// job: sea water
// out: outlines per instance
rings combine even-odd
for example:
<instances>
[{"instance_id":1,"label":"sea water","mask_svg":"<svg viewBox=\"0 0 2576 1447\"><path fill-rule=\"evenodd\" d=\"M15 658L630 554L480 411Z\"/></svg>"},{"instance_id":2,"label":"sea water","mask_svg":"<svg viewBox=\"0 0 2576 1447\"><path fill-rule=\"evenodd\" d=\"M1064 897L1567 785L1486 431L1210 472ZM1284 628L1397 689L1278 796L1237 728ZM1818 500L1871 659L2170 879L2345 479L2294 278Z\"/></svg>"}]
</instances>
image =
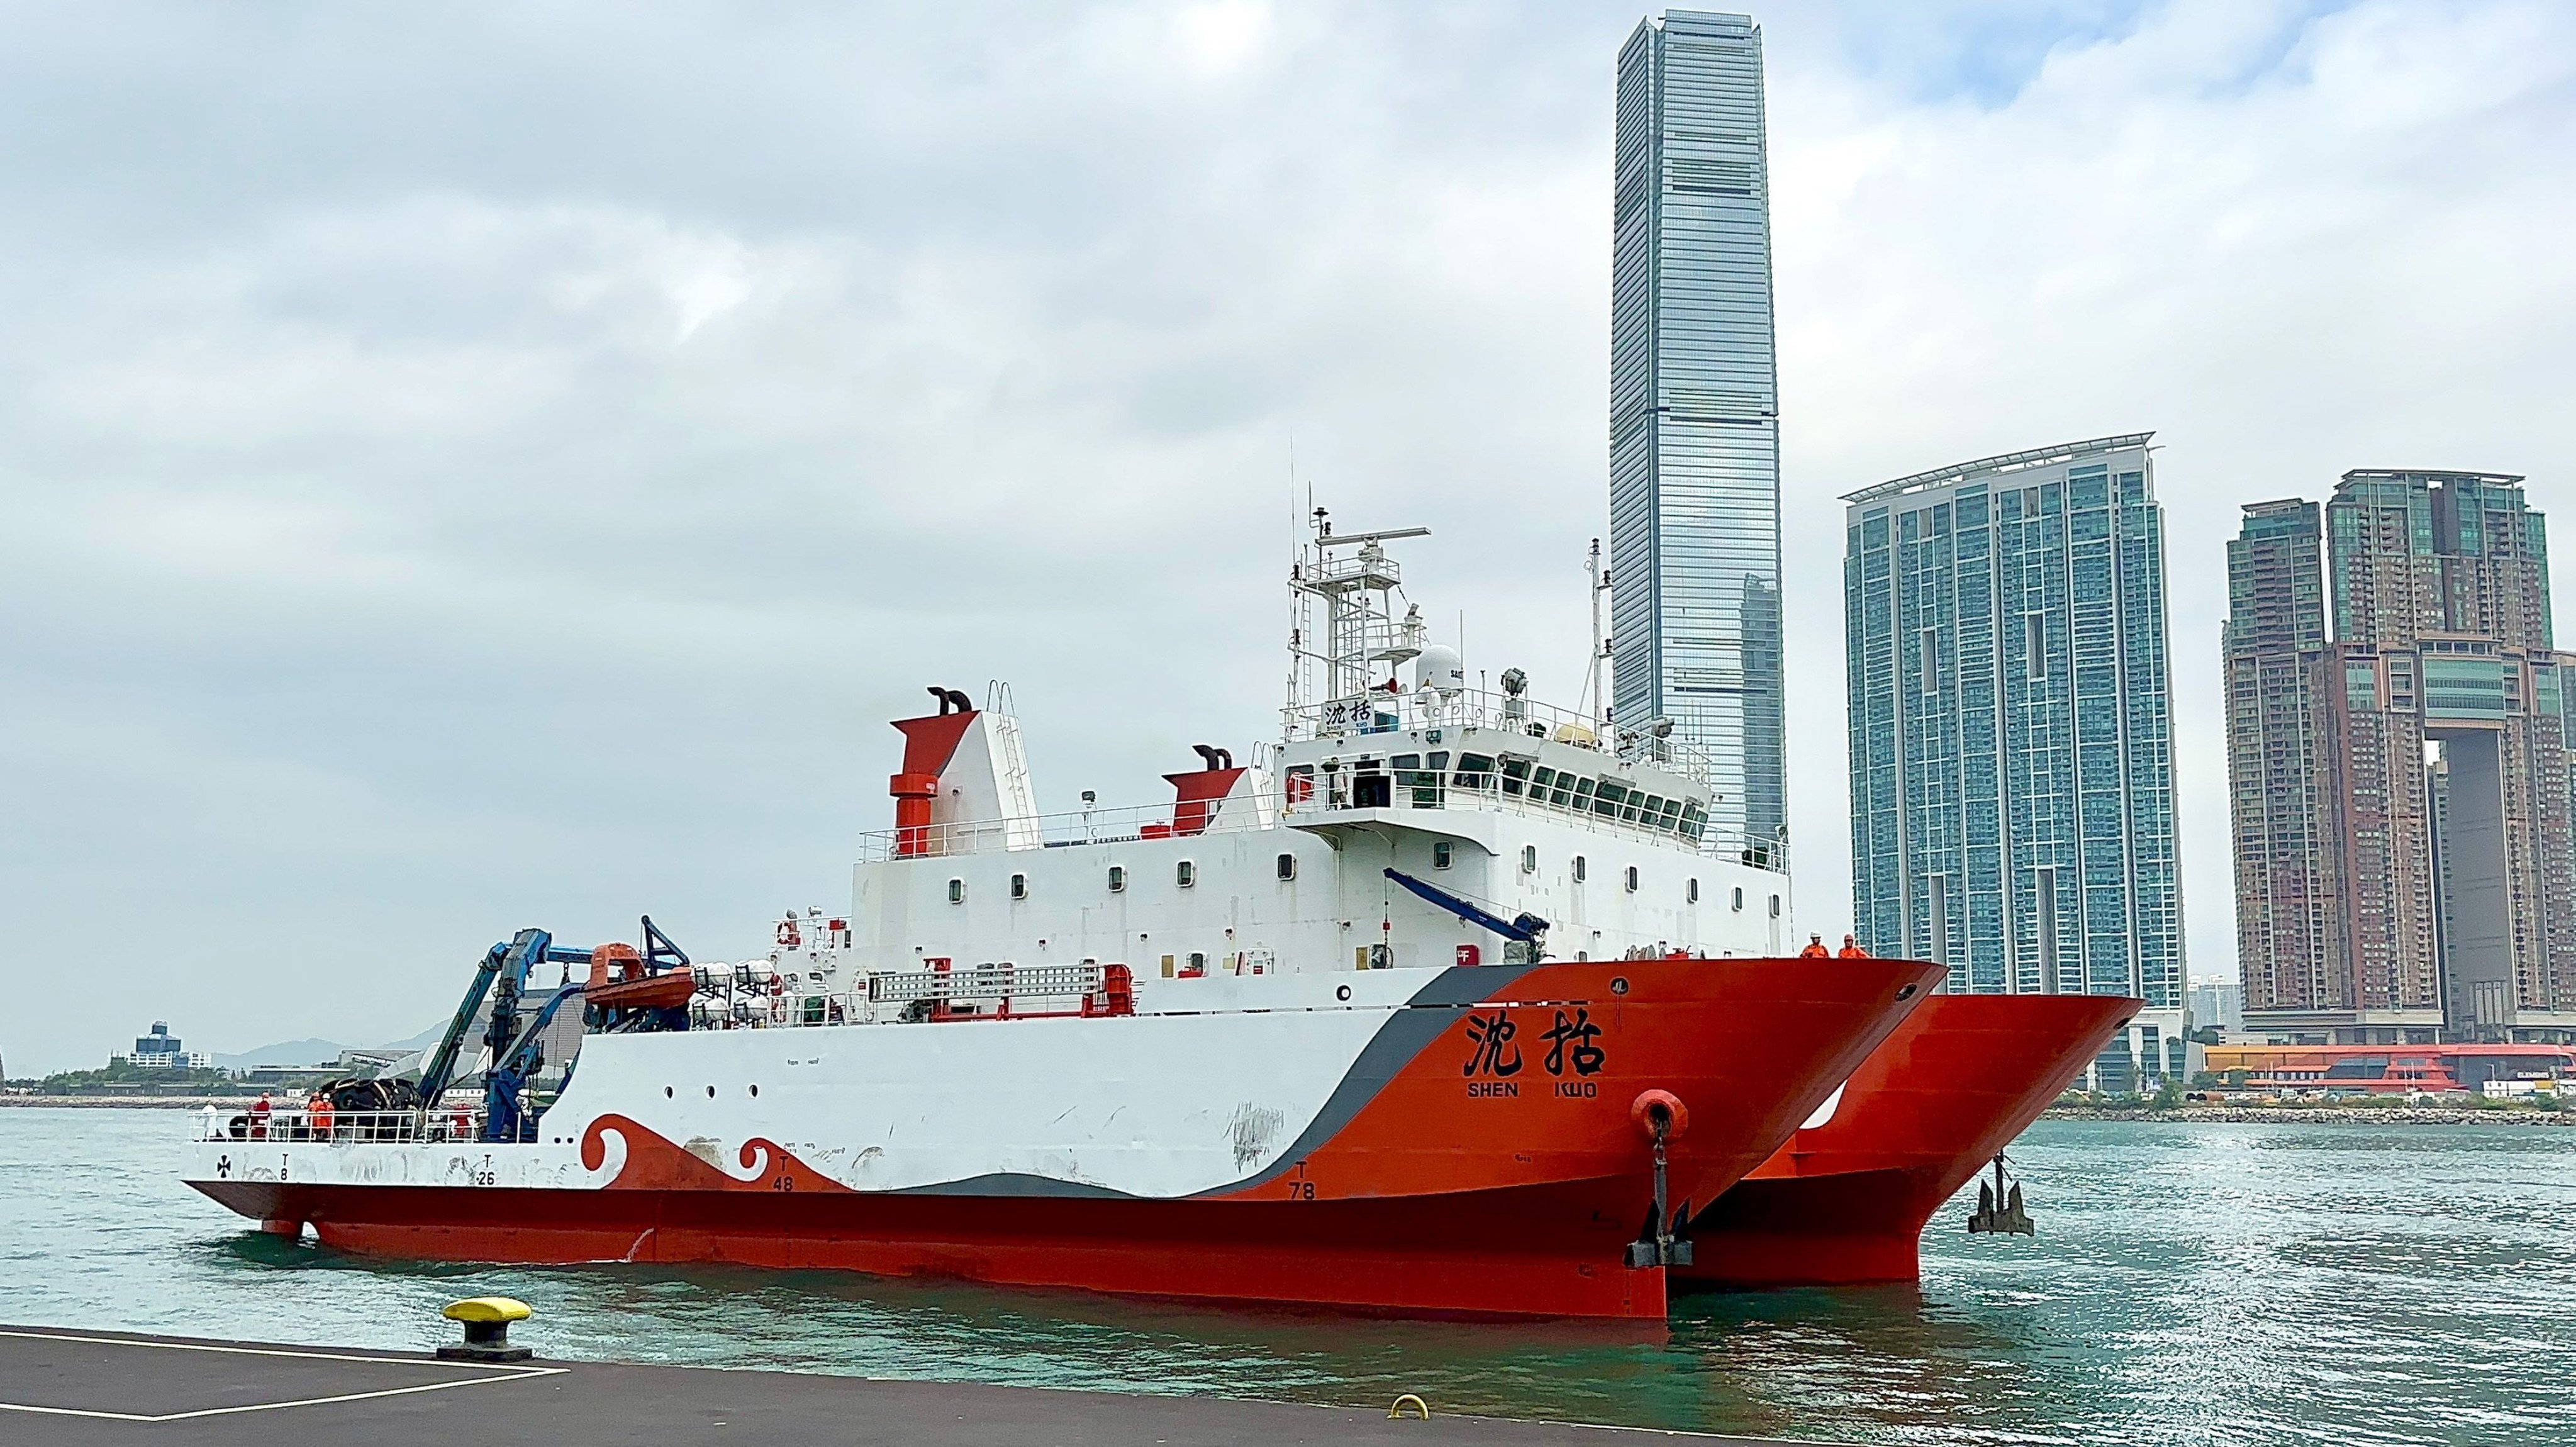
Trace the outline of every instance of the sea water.
<instances>
[{"instance_id":1,"label":"sea water","mask_svg":"<svg viewBox=\"0 0 2576 1447\"><path fill-rule=\"evenodd\" d=\"M1927 1230L1920 1286L1694 1296L1678 1299L1667 1331L1425 1322L1164 1304L820 1273L636 1266L534 1268L373 1262L262 1235L173 1178L187 1112L0 1108L0 1322L421 1350L449 1337L437 1309L458 1296L499 1292L531 1302L537 1316L515 1335L548 1356L1373 1405L1415 1391L1445 1412L1589 1421L1856 1443L2576 1443L2576 1127L2042 1122L2011 1150L2039 1235L1968 1237L1964 1193Z\"/></svg>"}]
</instances>

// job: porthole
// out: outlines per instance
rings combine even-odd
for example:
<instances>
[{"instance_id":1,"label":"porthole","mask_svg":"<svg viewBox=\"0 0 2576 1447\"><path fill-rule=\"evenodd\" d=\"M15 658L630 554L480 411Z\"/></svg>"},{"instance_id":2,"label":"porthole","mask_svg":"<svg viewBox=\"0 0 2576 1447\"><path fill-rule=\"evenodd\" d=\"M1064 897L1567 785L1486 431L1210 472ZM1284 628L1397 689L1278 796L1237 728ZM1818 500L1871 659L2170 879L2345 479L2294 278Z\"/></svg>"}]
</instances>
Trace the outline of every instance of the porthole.
<instances>
[{"instance_id":1,"label":"porthole","mask_svg":"<svg viewBox=\"0 0 2576 1447\"><path fill-rule=\"evenodd\" d=\"M1744 890L1740 887L1735 887L1732 891L1732 909L1740 913L1744 907Z\"/></svg>"},{"instance_id":2,"label":"porthole","mask_svg":"<svg viewBox=\"0 0 2576 1447\"><path fill-rule=\"evenodd\" d=\"M1349 1001L1352 993L1351 988L1347 984L1336 987L1336 998L1340 1001Z\"/></svg>"},{"instance_id":3,"label":"porthole","mask_svg":"<svg viewBox=\"0 0 2576 1447\"><path fill-rule=\"evenodd\" d=\"M750 1096L757 1098L760 1092L757 1084L753 1084L748 1087L748 1092Z\"/></svg>"},{"instance_id":4,"label":"porthole","mask_svg":"<svg viewBox=\"0 0 2576 1447\"><path fill-rule=\"evenodd\" d=\"M1297 862L1295 856L1289 853L1281 853L1276 858L1276 877L1283 882L1295 879L1297 871Z\"/></svg>"},{"instance_id":5,"label":"porthole","mask_svg":"<svg viewBox=\"0 0 2576 1447\"><path fill-rule=\"evenodd\" d=\"M1640 884L1640 870L1634 865L1626 867L1624 874L1624 880L1625 890L1630 893L1634 893L1638 891Z\"/></svg>"},{"instance_id":6,"label":"porthole","mask_svg":"<svg viewBox=\"0 0 2576 1447\"><path fill-rule=\"evenodd\" d=\"M1194 861L1182 860L1176 863L1175 880L1179 888L1193 888L1197 879Z\"/></svg>"},{"instance_id":7,"label":"porthole","mask_svg":"<svg viewBox=\"0 0 2576 1447\"><path fill-rule=\"evenodd\" d=\"M1587 877L1587 859L1583 856L1577 855L1572 858L1572 878L1576 883L1584 882Z\"/></svg>"},{"instance_id":8,"label":"porthole","mask_svg":"<svg viewBox=\"0 0 2576 1447\"><path fill-rule=\"evenodd\" d=\"M1026 875L1016 873L1010 876L1009 889L1011 898L1015 900L1025 900L1028 896L1028 881Z\"/></svg>"},{"instance_id":9,"label":"porthole","mask_svg":"<svg viewBox=\"0 0 2576 1447\"><path fill-rule=\"evenodd\" d=\"M951 904L962 904L965 897L965 880L953 877L947 882L947 897Z\"/></svg>"},{"instance_id":10,"label":"porthole","mask_svg":"<svg viewBox=\"0 0 2576 1447\"><path fill-rule=\"evenodd\" d=\"M673 1098L675 1093L674 1088L670 1086L665 1086L665 1093L666 1099Z\"/></svg>"},{"instance_id":11,"label":"porthole","mask_svg":"<svg viewBox=\"0 0 2576 1447\"><path fill-rule=\"evenodd\" d=\"M1453 844L1448 841L1435 841L1432 846L1432 864L1435 869L1445 870L1452 866L1453 856Z\"/></svg>"},{"instance_id":12,"label":"porthole","mask_svg":"<svg viewBox=\"0 0 2576 1447\"><path fill-rule=\"evenodd\" d=\"M1774 894L1769 897L1769 915L1773 918L1779 918L1781 914L1781 896Z\"/></svg>"},{"instance_id":13,"label":"porthole","mask_svg":"<svg viewBox=\"0 0 2576 1447\"><path fill-rule=\"evenodd\" d=\"M717 1087L711 1084L705 1087L707 1096L711 1099L717 1095Z\"/></svg>"},{"instance_id":14,"label":"porthole","mask_svg":"<svg viewBox=\"0 0 2576 1447\"><path fill-rule=\"evenodd\" d=\"M1534 844L1522 847L1520 858L1520 866L1523 873L1534 874L1538 867L1538 852Z\"/></svg>"},{"instance_id":15,"label":"porthole","mask_svg":"<svg viewBox=\"0 0 2576 1447\"><path fill-rule=\"evenodd\" d=\"M1629 990L1629 983L1626 977L1614 977L1610 984L1611 993L1615 996L1625 996Z\"/></svg>"},{"instance_id":16,"label":"porthole","mask_svg":"<svg viewBox=\"0 0 2576 1447\"><path fill-rule=\"evenodd\" d=\"M1686 882L1686 903L1694 904L1698 902L1700 894L1699 880L1692 878Z\"/></svg>"},{"instance_id":17,"label":"porthole","mask_svg":"<svg viewBox=\"0 0 2576 1447\"><path fill-rule=\"evenodd\" d=\"M1110 893L1123 892L1127 885L1127 871L1123 866L1111 865L1107 872L1107 885Z\"/></svg>"}]
</instances>

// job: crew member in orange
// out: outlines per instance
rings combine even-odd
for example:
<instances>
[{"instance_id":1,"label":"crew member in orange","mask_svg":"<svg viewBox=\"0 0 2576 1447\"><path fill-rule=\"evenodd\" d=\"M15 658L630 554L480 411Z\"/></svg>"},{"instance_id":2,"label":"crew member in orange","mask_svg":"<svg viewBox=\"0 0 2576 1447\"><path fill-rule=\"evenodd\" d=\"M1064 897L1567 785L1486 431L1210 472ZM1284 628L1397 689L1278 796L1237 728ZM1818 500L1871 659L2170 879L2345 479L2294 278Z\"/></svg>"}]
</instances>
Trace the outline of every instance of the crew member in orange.
<instances>
[{"instance_id":1,"label":"crew member in orange","mask_svg":"<svg viewBox=\"0 0 2576 1447\"><path fill-rule=\"evenodd\" d=\"M307 1104L307 1114L314 1139L328 1142L333 1138L335 1123L335 1110L328 1093L317 1090Z\"/></svg>"},{"instance_id":2,"label":"crew member in orange","mask_svg":"<svg viewBox=\"0 0 2576 1447\"><path fill-rule=\"evenodd\" d=\"M1810 943L1800 951L1800 958L1827 958L1831 953L1822 943L1820 934L1811 934Z\"/></svg>"},{"instance_id":3,"label":"crew member in orange","mask_svg":"<svg viewBox=\"0 0 2576 1447\"><path fill-rule=\"evenodd\" d=\"M1854 935L1847 934L1839 954L1840 958L1870 958L1868 952L1859 946Z\"/></svg>"}]
</instances>

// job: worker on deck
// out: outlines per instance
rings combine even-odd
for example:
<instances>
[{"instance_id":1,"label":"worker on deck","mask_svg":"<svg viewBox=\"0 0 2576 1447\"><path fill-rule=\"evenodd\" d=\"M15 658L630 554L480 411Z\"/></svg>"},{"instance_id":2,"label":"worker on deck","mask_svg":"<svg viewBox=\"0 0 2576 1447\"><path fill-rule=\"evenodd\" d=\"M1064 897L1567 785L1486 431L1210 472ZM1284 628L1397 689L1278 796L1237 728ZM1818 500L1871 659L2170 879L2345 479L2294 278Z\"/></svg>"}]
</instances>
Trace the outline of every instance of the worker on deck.
<instances>
[{"instance_id":1,"label":"worker on deck","mask_svg":"<svg viewBox=\"0 0 2576 1447\"><path fill-rule=\"evenodd\" d=\"M1842 948L1838 953L1840 958L1853 959L1861 959L1870 958L1869 953L1858 945L1855 935L1846 934Z\"/></svg>"},{"instance_id":2,"label":"worker on deck","mask_svg":"<svg viewBox=\"0 0 2576 1447\"><path fill-rule=\"evenodd\" d=\"M248 1111L249 1118L250 1139L266 1139L273 1109L269 1092L263 1091Z\"/></svg>"},{"instance_id":3,"label":"worker on deck","mask_svg":"<svg viewBox=\"0 0 2576 1447\"><path fill-rule=\"evenodd\" d=\"M1810 943L1800 951L1800 958L1828 958L1831 952L1823 945L1820 934L1811 934Z\"/></svg>"},{"instance_id":4,"label":"worker on deck","mask_svg":"<svg viewBox=\"0 0 2576 1447\"><path fill-rule=\"evenodd\" d=\"M328 1093L317 1090L307 1103L307 1115L314 1139L328 1141L332 1139L335 1125L335 1109Z\"/></svg>"}]
</instances>

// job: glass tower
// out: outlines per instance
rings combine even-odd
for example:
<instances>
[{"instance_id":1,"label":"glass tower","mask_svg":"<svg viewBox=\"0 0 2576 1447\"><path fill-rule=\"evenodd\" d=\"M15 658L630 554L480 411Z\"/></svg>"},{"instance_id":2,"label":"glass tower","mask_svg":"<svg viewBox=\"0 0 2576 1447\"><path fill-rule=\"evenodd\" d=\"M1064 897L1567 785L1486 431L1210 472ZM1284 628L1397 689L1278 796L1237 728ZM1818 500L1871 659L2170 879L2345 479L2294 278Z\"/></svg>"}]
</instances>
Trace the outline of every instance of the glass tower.
<instances>
[{"instance_id":1,"label":"glass tower","mask_svg":"<svg viewBox=\"0 0 2576 1447\"><path fill-rule=\"evenodd\" d=\"M2185 979L2173 784L2162 525L2145 433L1996 457L1893 481L1847 497L1846 632L1855 924L1869 949L1946 963L1953 992L2124 994L2148 1003L2093 1069L2095 1088L2127 1091L2185 1071Z\"/></svg>"},{"instance_id":2,"label":"glass tower","mask_svg":"<svg viewBox=\"0 0 2576 1447\"><path fill-rule=\"evenodd\" d=\"M1760 29L1745 15L1674 11L1642 22L1619 55L1616 114L1610 428L1613 723L1632 730L1665 719L1713 765L1712 829L1757 843L1779 838L1786 821L1776 384Z\"/></svg>"}]
</instances>

